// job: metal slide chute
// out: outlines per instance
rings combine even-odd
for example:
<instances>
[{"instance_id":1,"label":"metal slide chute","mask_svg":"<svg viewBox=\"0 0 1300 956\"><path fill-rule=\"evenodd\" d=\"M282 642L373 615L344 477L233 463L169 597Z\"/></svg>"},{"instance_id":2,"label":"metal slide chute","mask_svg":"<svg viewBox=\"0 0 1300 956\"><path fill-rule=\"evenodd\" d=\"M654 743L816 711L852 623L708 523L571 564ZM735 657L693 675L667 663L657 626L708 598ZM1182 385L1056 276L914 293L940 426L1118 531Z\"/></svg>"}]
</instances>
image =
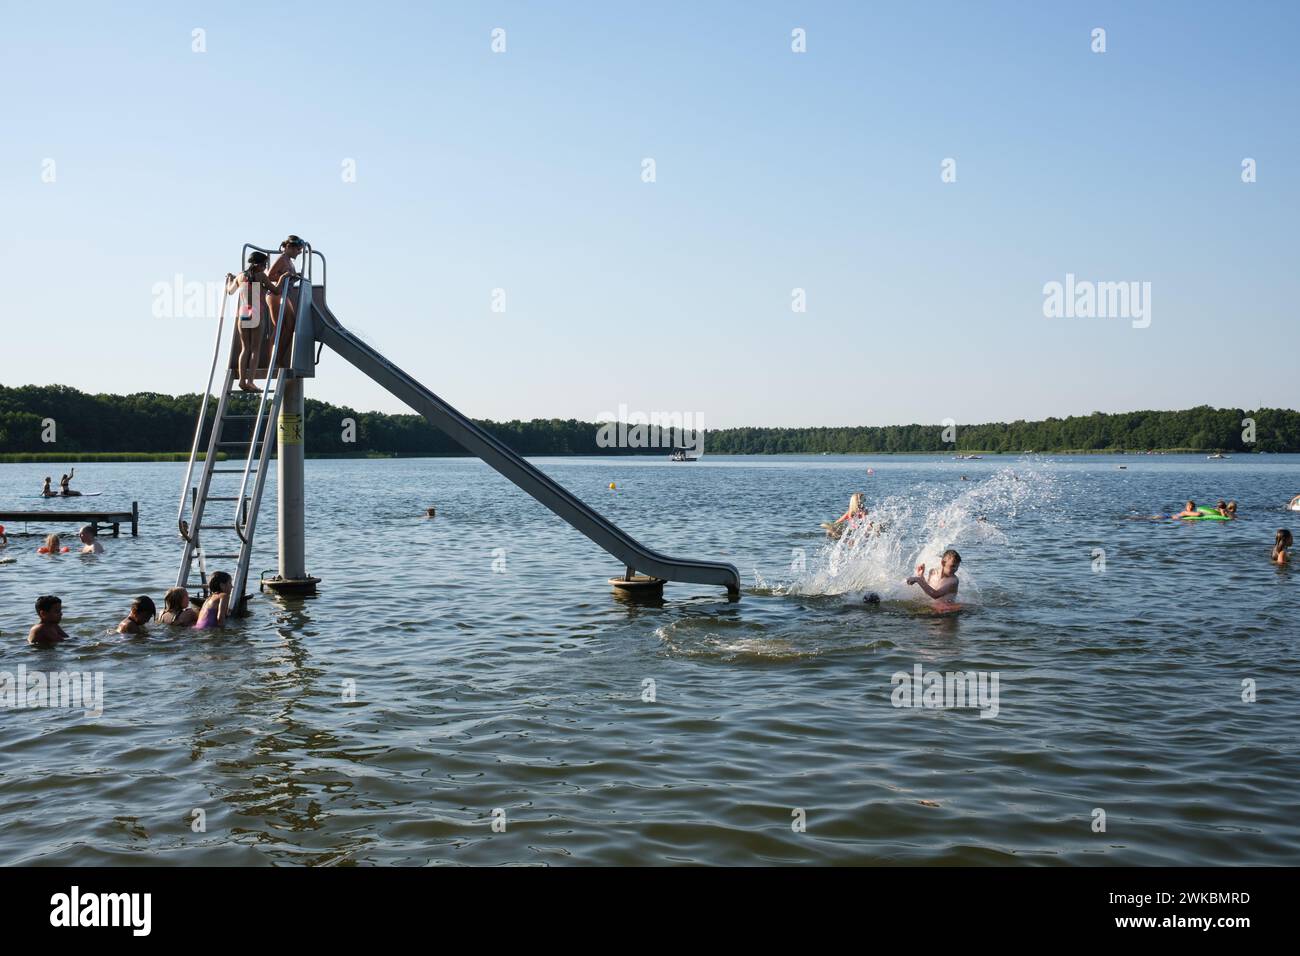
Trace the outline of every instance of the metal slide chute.
<instances>
[{"instance_id":1,"label":"metal slide chute","mask_svg":"<svg viewBox=\"0 0 1300 956\"><path fill-rule=\"evenodd\" d=\"M733 565L722 562L672 558L645 547L508 447L503 442L465 416L344 328L328 309L322 285L313 288L312 323L316 340L322 342L460 444L621 562L627 568L670 581L722 586L733 596L739 595L739 574Z\"/></svg>"}]
</instances>

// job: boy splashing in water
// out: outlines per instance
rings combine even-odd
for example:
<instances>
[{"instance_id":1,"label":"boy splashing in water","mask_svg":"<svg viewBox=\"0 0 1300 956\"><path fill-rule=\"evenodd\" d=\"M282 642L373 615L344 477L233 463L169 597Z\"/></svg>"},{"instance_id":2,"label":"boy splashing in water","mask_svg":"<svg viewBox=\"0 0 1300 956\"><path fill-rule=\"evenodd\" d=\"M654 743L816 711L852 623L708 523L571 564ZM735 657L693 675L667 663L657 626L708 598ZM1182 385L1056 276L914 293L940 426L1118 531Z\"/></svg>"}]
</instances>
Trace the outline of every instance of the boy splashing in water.
<instances>
[{"instance_id":1,"label":"boy splashing in water","mask_svg":"<svg viewBox=\"0 0 1300 956\"><path fill-rule=\"evenodd\" d=\"M957 570L961 562L960 554L955 549L948 549L942 555L941 568L932 569L927 577L924 564L917 565L916 574L905 579L908 585L918 585L931 598L937 601L953 602L957 595L959 584Z\"/></svg>"}]
</instances>

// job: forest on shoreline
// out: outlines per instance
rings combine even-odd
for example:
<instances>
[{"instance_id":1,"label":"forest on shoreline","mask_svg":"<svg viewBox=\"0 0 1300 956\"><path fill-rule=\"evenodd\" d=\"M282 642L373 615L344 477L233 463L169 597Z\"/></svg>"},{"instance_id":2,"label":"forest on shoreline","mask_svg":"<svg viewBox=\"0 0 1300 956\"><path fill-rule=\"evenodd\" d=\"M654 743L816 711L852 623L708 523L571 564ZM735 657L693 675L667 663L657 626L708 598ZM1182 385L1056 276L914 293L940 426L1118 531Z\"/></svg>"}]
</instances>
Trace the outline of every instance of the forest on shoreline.
<instances>
[{"instance_id":1,"label":"forest on shoreline","mask_svg":"<svg viewBox=\"0 0 1300 956\"><path fill-rule=\"evenodd\" d=\"M1059 453L1138 452L1155 451L1300 452L1300 412L1289 409L1218 409L1202 406L1180 411L1147 411L954 426L946 430L943 424L790 428L746 427L706 430L701 445L708 454ZM128 395L88 394L67 386L0 386L0 460L40 461L85 459L154 460L186 459L192 443L200 396L136 393ZM465 455L464 449L418 415L366 412L309 399L306 403L306 446L312 457L416 457ZM674 445L693 445L693 435L653 426L626 429L625 436L638 447L610 446L608 440L617 430L605 423L555 419L479 423L520 454L534 456L667 454Z\"/></svg>"}]
</instances>

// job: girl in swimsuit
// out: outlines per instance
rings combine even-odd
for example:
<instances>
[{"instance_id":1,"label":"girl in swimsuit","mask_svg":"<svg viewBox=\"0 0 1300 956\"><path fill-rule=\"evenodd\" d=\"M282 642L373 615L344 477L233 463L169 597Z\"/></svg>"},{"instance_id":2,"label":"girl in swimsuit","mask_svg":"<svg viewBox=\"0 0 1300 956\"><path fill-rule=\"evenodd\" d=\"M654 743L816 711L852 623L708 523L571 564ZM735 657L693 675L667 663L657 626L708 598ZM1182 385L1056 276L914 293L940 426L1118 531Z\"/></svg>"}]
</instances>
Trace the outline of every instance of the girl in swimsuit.
<instances>
[{"instance_id":1,"label":"girl in swimsuit","mask_svg":"<svg viewBox=\"0 0 1300 956\"><path fill-rule=\"evenodd\" d=\"M45 543L37 549L37 554L48 554L55 555L68 552L69 548L61 545L59 535L52 533L45 538Z\"/></svg>"},{"instance_id":2,"label":"girl in swimsuit","mask_svg":"<svg viewBox=\"0 0 1300 956\"><path fill-rule=\"evenodd\" d=\"M44 497L51 497L56 496L56 492L53 491L52 486L52 479L49 475L44 478L44 485L41 494Z\"/></svg>"},{"instance_id":3,"label":"girl in swimsuit","mask_svg":"<svg viewBox=\"0 0 1300 956\"><path fill-rule=\"evenodd\" d=\"M228 614L230 593L233 583L230 575L225 572L214 572L209 578L208 584L210 595L201 607L194 629L208 629L224 625Z\"/></svg>"},{"instance_id":4,"label":"girl in swimsuit","mask_svg":"<svg viewBox=\"0 0 1300 956\"><path fill-rule=\"evenodd\" d=\"M280 254L267 272L266 308L270 319L268 342L274 341L274 326L279 317L282 297L281 289L285 275L299 276L300 272L294 260L306 250L306 242L299 237L291 234L280 245ZM284 327L280 334L278 365L289 365L293 332L296 324L296 317L294 301L291 295L284 304ZM289 289L294 288L291 280Z\"/></svg>"},{"instance_id":5,"label":"girl in swimsuit","mask_svg":"<svg viewBox=\"0 0 1300 956\"><path fill-rule=\"evenodd\" d=\"M161 623L186 627L193 627L196 623L198 617L197 613L191 605L188 592L185 588L175 587L167 591L164 598L165 610L158 618Z\"/></svg>"},{"instance_id":6,"label":"girl in swimsuit","mask_svg":"<svg viewBox=\"0 0 1300 956\"><path fill-rule=\"evenodd\" d=\"M261 320L263 304L262 291L268 283L268 277L265 271L267 256L262 251L249 252L246 269L237 276L227 273L226 294L239 294L237 310L237 329L240 345L237 367L240 389L244 391L258 391L251 377L258 367L265 327Z\"/></svg>"},{"instance_id":7,"label":"girl in swimsuit","mask_svg":"<svg viewBox=\"0 0 1300 956\"><path fill-rule=\"evenodd\" d=\"M75 468L71 468L69 473L61 476L60 485L60 494L63 496L78 496L82 493L70 489L70 482L75 474Z\"/></svg>"},{"instance_id":8,"label":"girl in swimsuit","mask_svg":"<svg viewBox=\"0 0 1300 956\"><path fill-rule=\"evenodd\" d=\"M1287 565L1289 561L1288 549L1293 546L1293 536L1291 531L1287 529L1279 529L1276 534L1274 547L1272 553L1272 562L1279 565Z\"/></svg>"}]
</instances>

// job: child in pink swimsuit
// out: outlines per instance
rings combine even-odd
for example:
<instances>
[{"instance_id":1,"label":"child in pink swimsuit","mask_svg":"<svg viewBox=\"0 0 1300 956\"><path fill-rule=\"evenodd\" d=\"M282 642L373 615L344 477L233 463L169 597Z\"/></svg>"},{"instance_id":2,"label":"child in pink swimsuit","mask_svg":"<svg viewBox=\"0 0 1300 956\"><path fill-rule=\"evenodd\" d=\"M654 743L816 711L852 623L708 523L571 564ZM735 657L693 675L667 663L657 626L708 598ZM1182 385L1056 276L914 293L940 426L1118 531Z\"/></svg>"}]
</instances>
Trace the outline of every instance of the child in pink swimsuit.
<instances>
[{"instance_id":1,"label":"child in pink swimsuit","mask_svg":"<svg viewBox=\"0 0 1300 956\"><path fill-rule=\"evenodd\" d=\"M207 629L224 625L229 609L229 597L233 582L230 575L225 572L214 572L209 578L208 583L210 594L201 609L194 627L198 629Z\"/></svg>"},{"instance_id":2,"label":"child in pink swimsuit","mask_svg":"<svg viewBox=\"0 0 1300 956\"><path fill-rule=\"evenodd\" d=\"M266 254L259 251L249 252L246 269L238 275L227 273L226 294L238 294L236 331L240 344L237 366L239 380L238 387L244 391L254 392L259 390L252 378L257 369L265 328L262 318L264 288L268 285L268 278L265 271L268 261Z\"/></svg>"}]
</instances>

